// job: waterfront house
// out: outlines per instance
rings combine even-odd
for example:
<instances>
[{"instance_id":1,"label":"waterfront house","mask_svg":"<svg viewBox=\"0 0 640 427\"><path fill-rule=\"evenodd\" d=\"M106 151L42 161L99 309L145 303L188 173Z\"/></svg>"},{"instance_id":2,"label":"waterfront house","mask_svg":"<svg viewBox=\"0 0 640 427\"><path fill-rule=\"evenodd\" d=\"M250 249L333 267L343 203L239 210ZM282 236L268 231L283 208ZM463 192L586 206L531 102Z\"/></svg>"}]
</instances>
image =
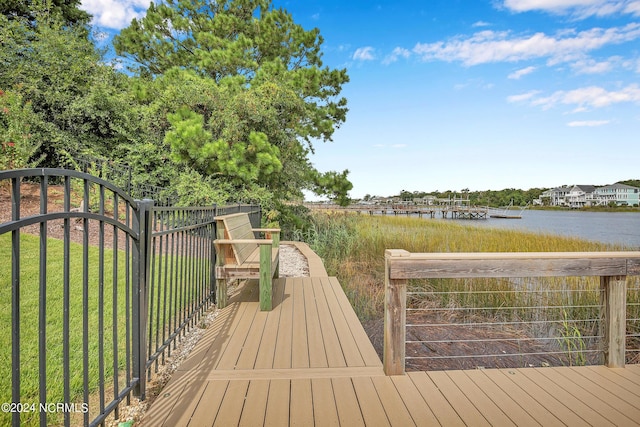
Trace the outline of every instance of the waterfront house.
<instances>
[{"instance_id":1,"label":"waterfront house","mask_svg":"<svg viewBox=\"0 0 640 427\"><path fill-rule=\"evenodd\" d=\"M596 187L592 185L574 185L569 192L565 197L566 204L573 208L577 208L587 206L591 206L597 204L595 195Z\"/></svg>"},{"instance_id":2,"label":"waterfront house","mask_svg":"<svg viewBox=\"0 0 640 427\"><path fill-rule=\"evenodd\" d=\"M543 192L540 198L543 205L554 206L567 206L566 197L572 189L569 187L563 186L561 187L557 187Z\"/></svg>"},{"instance_id":3,"label":"waterfront house","mask_svg":"<svg viewBox=\"0 0 640 427\"><path fill-rule=\"evenodd\" d=\"M638 206L640 203L640 190L639 188L619 183L596 188L595 195L601 205L607 205L612 202L619 206Z\"/></svg>"}]
</instances>

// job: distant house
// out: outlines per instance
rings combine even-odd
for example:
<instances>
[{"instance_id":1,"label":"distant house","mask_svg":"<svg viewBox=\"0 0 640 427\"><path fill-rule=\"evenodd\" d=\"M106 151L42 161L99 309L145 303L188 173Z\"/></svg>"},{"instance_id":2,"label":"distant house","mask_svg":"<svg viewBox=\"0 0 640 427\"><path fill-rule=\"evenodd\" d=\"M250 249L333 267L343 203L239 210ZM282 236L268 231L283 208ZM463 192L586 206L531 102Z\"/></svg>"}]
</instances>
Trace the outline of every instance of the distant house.
<instances>
[{"instance_id":1,"label":"distant house","mask_svg":"<svg viewBox=\"0 0 640 427\"><path fill-rule=\"evenodd\" d=\"M569 192L565 197L566 204L573 208L577 208L587 206L591 206L597 204L597 201L595 195L596 187L592 185L574 185Z\"/></svg>"},{"instance_id":2,"label":"distant house","mask_svg":"<svg viewBox=\"0 0 640 427\"><path fill-rule=\"evenodd\" d=\"M612 202L621 206L627 205L628 206L632 206L640 204L640 190L639 188L619 183L600 187L596 189L596 196L600 203L600 204L607 205Z\"/></svg>"},{"instance_id":3,"label":"distant house","mask_svg":"<svg viewBox=\"0 0 640 427\"><path fill-rule=\"evenodd\" d=\"M546 191L541 194L540 198L541 204L551 206L567 206L566 196L571 192L571 187L562 186L564 187L557 187Z\"/></svg>"}]
</instances>

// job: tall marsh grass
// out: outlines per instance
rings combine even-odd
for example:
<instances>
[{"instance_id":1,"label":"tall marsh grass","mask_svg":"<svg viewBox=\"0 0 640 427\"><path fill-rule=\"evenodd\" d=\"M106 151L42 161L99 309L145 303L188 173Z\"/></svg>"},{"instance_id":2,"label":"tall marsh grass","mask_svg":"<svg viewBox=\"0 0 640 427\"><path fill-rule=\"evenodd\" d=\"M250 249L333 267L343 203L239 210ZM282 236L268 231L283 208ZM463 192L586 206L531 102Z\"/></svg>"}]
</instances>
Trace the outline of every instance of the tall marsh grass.
<instances>
[{"instance_id":1,"label":"tall marsh grass","mask_svg":"<svg viewBox=\"0 0 640 427\"><path fill-rule=\"evenodd\" d=\"M314 228L303 237L323 259L329 274L337 276L361 321L382 318L384 308L384 253L386 249L404 249L410 252L576 252L625 250L622 247L568 237L471 226L454 221L388 216L367 216L344 213L313 212ZM562 337L554 343L568 352L583 345L581 341L599 335L599 278L573 277L546 278L496 279L466 279L414 280L409 283L408 307L416 309L430 308L436 310L442 321L472 322L482 319L497 322L531 322L533 330L527 332L539 337ZM637 320L640 316L638 277L629 276L628 311L630 335L640 333ZM548 319L554 319L554 324L544 324ZM581 357L574 359L583 362Z\"/></svg>"},{"instance_id":2,"label":"tall marsh grass","mask_svg":"<svg viewBox=\"0 0 640 427\"><path fill-rule=\"evenodd\" d=\"M410 252L548 252L603 251L620 250L621 248L601 243L585 241L581 239L500 229L491 229L468 226L452 221L389 216L366 216L337 213L313 212L314 227L302 237L322 258L329 274L337 276L349 295L359 300L352 300L353 305L364 309L357 314L363 319L380 315L383 309L384 277L384 253L386 249L404 249Z\"/></svg>"}]
</instances>

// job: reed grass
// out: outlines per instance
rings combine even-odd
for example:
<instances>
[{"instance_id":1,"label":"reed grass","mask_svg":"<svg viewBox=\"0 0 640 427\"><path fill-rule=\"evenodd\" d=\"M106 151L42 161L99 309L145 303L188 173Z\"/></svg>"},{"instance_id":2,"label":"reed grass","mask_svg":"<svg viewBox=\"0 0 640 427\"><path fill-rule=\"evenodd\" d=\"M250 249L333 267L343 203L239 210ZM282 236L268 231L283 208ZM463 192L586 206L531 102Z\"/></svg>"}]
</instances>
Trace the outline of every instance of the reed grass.
<instances>
[{"instance_id":1,"label":"reed grass","mask_svg":"<svg viewBox=\"0 0 640 427\"><path fill-rule=\"evenodd\" d=\"M384 254L386 249L404 249L411 252L564 252L625 250L625 247L562 236L464 225L454 221L388 216L366 216L347 213L329 213L315 211L313 215L314 228L303 237L323 259L329 274L337 276L361 321L383 318L384 305ZM535 326L537 321L554 321L552 325L542 323L529 332L535 336L554 336L562 338L555 344L566 349L583 349L583 337L598 336L599 301L600 286L598 277L553 277L549 278L495 279L487 278L467 279L411 280L408 287L408 308L429 308L436 311L443 321L473 322L482 319L495 322L529 321ZM638 278L629 276L628 319L640 318ZM630 335L640 333L637 321L629 320ZM582 358L574 358L573 362L582 363Z\"/></svg>"},{"instance_id":2,"label":"reed grass","mask_svg":"<svg viewBox=\"0 0 640 427\"><path fill-rule=\"evenodd\" d=\"M378 318L383 310L384 254L386 249L404 249L410 252L548 252L603 251L620 250L620 247L568 237L501 229L467 226L452 221L389 216L364 216L352 214L313 212L314 227L302 237L322 258L329 273L338 277L356 308L363 308L357 313L363 321L373 316Z\"/></svg>"}]
</instances>

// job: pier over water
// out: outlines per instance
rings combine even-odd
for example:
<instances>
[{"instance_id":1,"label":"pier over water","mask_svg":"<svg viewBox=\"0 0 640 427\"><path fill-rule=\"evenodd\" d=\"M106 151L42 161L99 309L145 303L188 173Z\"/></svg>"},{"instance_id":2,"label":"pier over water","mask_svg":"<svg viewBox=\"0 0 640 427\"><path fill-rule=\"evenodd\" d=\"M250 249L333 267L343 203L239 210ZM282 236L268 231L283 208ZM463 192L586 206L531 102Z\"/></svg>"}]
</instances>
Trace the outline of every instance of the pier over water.
<instances>
[{"instance_id":1,"label":"pier over water","mask_svg":"<svg viewBox=\"0 0 640 427\"><path fill-rule=\"evenodd\" d=\"M305 206L311 209L333 211L356 212L361 214L366 212L370 215L416 215L421 218L424 216L428 216L432 218L455 219L488 219L489 207L474 206L461 204L439 205L391 204L358 204L350 205L345 207L333 204L306 203Z\"/></svg>"}]
</instances>

